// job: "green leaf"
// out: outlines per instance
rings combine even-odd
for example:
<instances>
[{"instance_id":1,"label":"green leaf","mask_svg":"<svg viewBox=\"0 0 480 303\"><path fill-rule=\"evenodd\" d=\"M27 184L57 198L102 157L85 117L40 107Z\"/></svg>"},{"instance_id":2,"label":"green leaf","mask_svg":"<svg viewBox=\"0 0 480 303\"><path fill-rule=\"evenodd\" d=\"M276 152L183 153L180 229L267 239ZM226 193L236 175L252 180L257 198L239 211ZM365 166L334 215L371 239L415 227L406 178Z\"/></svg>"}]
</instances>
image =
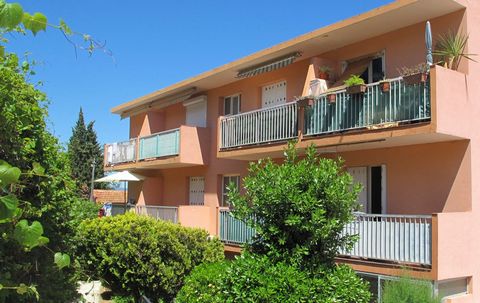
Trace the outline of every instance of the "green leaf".
<instances>
[{"instance_id":1,"label":"green leaf","mask_svg":"<svg viewBox=\"0 0 480 303\"><path fill-rule=\"evenodd\" d=\"M73 33L71 29L65 22L63 19L60 19L60 25L59 25L61 30L67 35L72 35Z\"/></svg>"},{"instance_id":2,"label":"green leaf","mask_svg":"<svg viewBox=\"0 0 480 303\"><path fill-rule=\"evenodd\" d=\"M19 178L21 173L20 169L13 167L9 164L6 162L2 160L0 160L0 187L3 187L13 183L17 182Z\"/></svg>"},{"instance_id":3,"label":"green leaf","mask_svg":"<svg viewBox=\"0 0 480 303\"><path fill-rule=\"evenodd\" d=\"M21 295L22 295L27 293L29 289L29 287L23 283L22 283L17 287L16 292Z\"/></svg>"},{"instance_id":4,"label":"green leaf","mask_svg":"<svg viewBox=\"0 0 480 303\"><path fill-rule=\"evenodd\" d=\"M3 58L5 55L5 47L2 45L0 45L0 58Z\"/></svg>"},{"instance_id":5,"label":"green leaf","mask_svg":"<svg viewBox=\"0 0 480 303\"><path fill-rule=\"evenodd\" d=\"M22 18L22 22L25 28L31 31L35 35L41 30L45 31L46 29L47 23L47 19L45 15L41 13L37 12L32 15L28 13L24 13Z\"/></svg>"},{"instance_id":6,"label":"green leaf","mask_svg":"<svg viewBox=\"0 0 480 303\"><path fill-rule=\"evenodd\" d=\"M21 23L23 16L23 9L21 5L17 3L6 3L2 0L1 3L4 5L0 5L1 9L0 10L0 27L6 28L8 29L12 29L19 25Z\"/></svg>"},{"instance_id":7,"label":"green leaf","mask_svg":"<svg viewBox=\"0 0 480 303\"><path fill-rule=\"evenodd\" d=\"M16 224L13 236L16 241L27 249L31 249L36 246L44 245L44 244L48 243L48 239L42 236L43 232L43 228L40 222L35 221L29 226L27 220L21 220Z\"/></svg>"},{"instance_id":8,"label":"green leaf","mask_svg":"<svg viewBox=\"0 0 480 303\"><path fill-rule=\"evenodd\" d=\"M54 262L57 266L60 269L70 266L70 256L66 254L60 253L62 252L56 252L54 256Z\"/></svg>"},{"instance_id":9,"label":"green leaf","mask_svg":"<svg viewBox=\"0 0 480 303\"><path fill-rule=\"evenodd\" d=\"M0 198L0 223L5 221L9 221L17 214L18 206L18 200L16 196L11 194L10 195L2 196Z\"/></svg>"},{"instance_id":10,"label":"green leaf","mask_svg":"<svg viewBox=\"0 0 480 303\"><path fill-rule=\"evenodd\" d=\"M32 172L36 175L41 176L45 176L45 171L44 167L39 164L40 163L34 162L33 165Z\"/></svg>"}]
</instances>

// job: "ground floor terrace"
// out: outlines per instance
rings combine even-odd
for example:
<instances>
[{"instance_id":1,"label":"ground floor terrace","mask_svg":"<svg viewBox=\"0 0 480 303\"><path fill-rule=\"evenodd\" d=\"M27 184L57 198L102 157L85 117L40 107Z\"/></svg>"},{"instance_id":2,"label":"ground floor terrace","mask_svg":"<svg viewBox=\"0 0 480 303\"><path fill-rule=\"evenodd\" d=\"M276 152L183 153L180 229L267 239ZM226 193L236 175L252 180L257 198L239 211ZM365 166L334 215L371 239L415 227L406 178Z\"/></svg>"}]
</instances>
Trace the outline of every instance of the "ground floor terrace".
<instances>
[{"instance_id":1,"label":"ground floor terrace","mask_svg":"<svg viewBox=\"0 0 480 303\"><path fill-rule=\"evenodd\" d=\"M339 153L333 148L321 155L330 158L340 157L344 162L345 169L364 187L358 198L361 209L355 215L355 220L345 227L344 233L359 235L359 240L352 249L339 251L338 262L347 263L367 278L376 282L377 291L385 279L406 274L432 281L435 291L443 295L462 294L471 292L472 264L474 258L468 248L472 233L469 227L474 217L472 213L470 144L468 140L460 140L389 148L365 149ZM225 186L231 182L237 183L242 191L241 179L247 174L248 161L232 160L219 160L208 165L199 167L136 171L148 177L142 183L129 183L129 199L136 204L136 212L188 226L204 228L224 241L226 253L239 253L242 245L250 240L256 234L254 230L232 216L225 195Z\"/></svg>"}]
</instances>

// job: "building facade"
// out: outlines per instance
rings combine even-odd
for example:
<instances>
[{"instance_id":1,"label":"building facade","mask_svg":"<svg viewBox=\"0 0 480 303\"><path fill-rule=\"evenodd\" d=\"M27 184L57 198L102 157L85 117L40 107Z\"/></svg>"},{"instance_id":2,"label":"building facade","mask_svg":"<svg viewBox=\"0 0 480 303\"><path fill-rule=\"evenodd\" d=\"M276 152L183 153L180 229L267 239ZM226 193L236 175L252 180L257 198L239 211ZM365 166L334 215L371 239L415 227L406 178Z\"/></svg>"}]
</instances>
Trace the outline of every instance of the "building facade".
<instances>
[{"instance_id":1,"label":"building facade","mask_svg":"<svg viewBox=\"0 0 480 303\"><path fill-rule=\"evenodd\" d=\"M474 61L462 60L456 71L439 65L431 66L426 79L413 81L401 76L400 70L426 61L425 30L427 20L431 25L434 46L439 36L450 31L469 35L467 53L480 53L480 2L465 0L401 0L298 37L113 108L112 112L130 120L130 132L127 140L105 145L105 170L129 170L147 177L143 182L129 184L129 201L136 203L137 211L186 225L203 228L224 240L226 251L239 252L239 244L248 240L254 232L229 216L225 186L232 182L241 187L241 179L246 175L248 163L265 157L281 158L287 141L296 140L300 152L313 142L324 157L344 158L346 168L363 187L359 200L362 210L344 232L359 234L360 239L352 251L339 252L338 262L347 263L372 282L380 290L382 281L405 274L431 281L434 291L445 297L445 302L480 302L480 244L476 231L480 230L480 140L477 117L480 112L480 66ZM353 74L361 77L367 84L365 92L352 94L342 83ZM329 79L323 79L325 70L329 70Z\"/></svg>"}]
</instances>

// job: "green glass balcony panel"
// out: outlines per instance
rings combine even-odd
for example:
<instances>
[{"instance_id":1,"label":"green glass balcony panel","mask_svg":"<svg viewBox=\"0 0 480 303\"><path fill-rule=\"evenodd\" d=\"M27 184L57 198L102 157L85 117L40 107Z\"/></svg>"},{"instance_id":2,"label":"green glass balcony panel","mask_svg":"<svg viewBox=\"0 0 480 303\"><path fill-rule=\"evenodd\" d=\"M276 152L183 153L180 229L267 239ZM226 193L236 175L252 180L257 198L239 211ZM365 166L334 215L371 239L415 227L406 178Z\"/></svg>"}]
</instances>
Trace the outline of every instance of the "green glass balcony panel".
<instances>
[{"instance_id":1,"label":"green glass balcony panel","mask_svg":"<svg viewBox=\"0 0 480 303\"><path fill-rule=\"evenodd\" d=\"M150 136L140 138L139 155L139 159L155 158L176 155L178 155L179 151L180 129L176 129L154 134Z\"/></svg>"}]
</instances>

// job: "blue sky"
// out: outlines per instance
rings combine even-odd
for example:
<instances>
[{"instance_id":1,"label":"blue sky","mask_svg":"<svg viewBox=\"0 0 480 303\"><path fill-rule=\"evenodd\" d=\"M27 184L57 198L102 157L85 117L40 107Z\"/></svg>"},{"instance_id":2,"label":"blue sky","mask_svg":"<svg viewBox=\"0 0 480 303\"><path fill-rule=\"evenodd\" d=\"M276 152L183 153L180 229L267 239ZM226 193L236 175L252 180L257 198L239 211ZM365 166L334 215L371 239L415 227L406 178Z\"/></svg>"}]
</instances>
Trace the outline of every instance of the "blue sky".
<instances>
[{"instance_id":1,"label":"blue sky","mask_svg":"<svg viewBox=\"0 0 480 303\"><path fill-rule=\"evenodd\" d=\"M318 28L363 12L390 2L385 0L290 1L280 0L263 1L193 0L154 1L68 0L18 0L29 13L39 11L46 14L52 24L63 18L74 31L87 33L102 41L106 41L108 48L112 50L115 60L99 51L91 57L81 51L76 58L72 47L59 32L50 29L45 33L39 33L36 37L10 36L9 50L19 53L30 52L29 57L39 62L36 79L44 82L42 89L49 96L49 129L63 142L67 142L81 106L88 121L94 120L100 144L127 139L128 135L128 119L123 120L109 112L112 107L257 51Z\"/></svg>"}]
</instances>

